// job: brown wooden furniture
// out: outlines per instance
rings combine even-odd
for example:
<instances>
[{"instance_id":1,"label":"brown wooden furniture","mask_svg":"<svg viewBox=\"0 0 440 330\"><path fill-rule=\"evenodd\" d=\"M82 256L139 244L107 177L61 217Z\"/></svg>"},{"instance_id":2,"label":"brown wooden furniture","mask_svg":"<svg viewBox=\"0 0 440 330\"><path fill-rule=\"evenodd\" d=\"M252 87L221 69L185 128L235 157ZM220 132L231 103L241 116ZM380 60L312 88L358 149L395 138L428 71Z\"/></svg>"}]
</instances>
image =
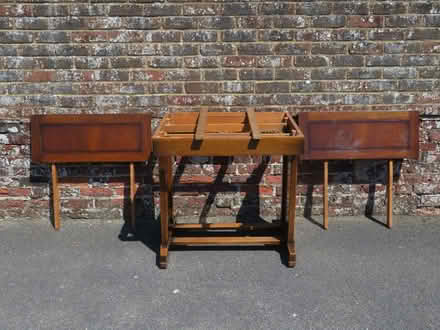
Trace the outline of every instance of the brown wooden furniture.
<instances>
[{"instance_id":1,"label":"brown wooden furniture","mask_svg":"<svg viewBox=\"0 0 440 330\"><path fill-rule=\"evenodd\" d=\"M288 254L288 266L292 267L296 264L295 242L294 238L297 177L297 159L295 155L302 153L304 137L296 123L287 112L263 112L255 113L253 109L249 109L245 112L211 112L203 109L199 112L177 113L167 114L161 122L153 137L153 151L159 157L160 175L160 202L161 224L160 267L165 269L168 264L168 250L171 245L278 245L286 243ZM210 224L178 224L173 221L172 193L172 156L194 156L198 155L211 156L258 155L283 155L283 171L282 206L281 224L256 224L232 223ZM211 236L205 237L190 235L196 231L215 231L220 232L228 230L251 231L253 235L229 236ZM271 230L271 235L255 235L258 230ZM289 171L290 164L290 182L288 181Z\"/></svg>"},{"instance_id":2,"label":"brown wooden furniture","mask_svg":"<svg viewBox=\"0 0 440 330\"><path fill-rule=\"evenodd\" d=\"M57 231L60 227L60 202L58 182L56 167L56 163L107 162L130 162L130 188L131 218L133 230L135 225L135 179L134 162L142 162L148 160L151 150L151 116L147 114L109 114L107 115L36 115L31 117L31 134L32 162L51 163L54 219L54 226Z\"/></svg>"},{"instance_id":3,"label":"brown wooden furniture","mask_svg":"<svg viewBox=\"0 0 440 330\"><path fill-rule=\"evenodd\" d=\"M300 126L305 135L304 152L303 158L310 160L324 160L324 207L323 224L324 228L328 229L328 160L337 159L388 159L387 210L387 224L390 229L392 225L392 195L393 173L393 159L412 158L417 159L419 151L418 112L318 112L314 113L299 113Z\"/></svg>"}]
</instances>

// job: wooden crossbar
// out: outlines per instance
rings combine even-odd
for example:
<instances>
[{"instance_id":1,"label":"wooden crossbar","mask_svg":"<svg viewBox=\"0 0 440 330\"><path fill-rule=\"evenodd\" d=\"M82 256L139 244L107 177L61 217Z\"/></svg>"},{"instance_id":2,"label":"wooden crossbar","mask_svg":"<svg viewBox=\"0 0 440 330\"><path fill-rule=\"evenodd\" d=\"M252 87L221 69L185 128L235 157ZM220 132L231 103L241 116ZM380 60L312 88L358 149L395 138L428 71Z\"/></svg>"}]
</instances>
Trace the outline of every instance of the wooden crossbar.
<instances>
[{"instance_id":1,"label":"wooden crossbar","mask_svg":"<svg viewBox=\"0 0 440 330\"><path fill-rule=\"evenodd\" d=\"M206 108L202 108L200 111L197 123L196 131L195 136L195 140L203 140L204 136L205 129L207 120L207 114L208 112Z\"/></svg>"},{"instance_id":2,"label":"wooden crossbar","mask_svg":"<svg viewBox=\"0 0 440 330\"><path fill-rule=\"evenodd\" d=\"M261 138L261 134L256 120L255 113L253 108L248 108L246 114L247 112L247 115L249 123L251 130L251 134L253 139L258 140Z\"/></svg>"},{"instance_id":3,"label":"wooden crossbar","mask_svg":"<svg viewBox=\"0 0 440 330\"><path fill-rule=\"evenodd\" d=\"M281 237L277 236L250 236L230 237L226 236L222 237L218 236L214 237L192 237L187 236L183 237L172 237L171 241L171 245L260 245L258 244L267 245L279 245L283 241Z\"/></svg>"},{"instance_id":4,"label":"wooden crossbar","mask_svg":"<svg viewBox=\"0 0 440 330\"><path fill-rule=\"evenodd\" d=\"M280 228L280 224L274 223L255 224L239 223L221 223L203 224L199 224L196 223L192 224L176 224L169 226L174 229L193 230L203 229L214 230L225 230L229 229L248 230L250 231L255 230L262 230L275 229Z\"/></svg>"}]
</instances>

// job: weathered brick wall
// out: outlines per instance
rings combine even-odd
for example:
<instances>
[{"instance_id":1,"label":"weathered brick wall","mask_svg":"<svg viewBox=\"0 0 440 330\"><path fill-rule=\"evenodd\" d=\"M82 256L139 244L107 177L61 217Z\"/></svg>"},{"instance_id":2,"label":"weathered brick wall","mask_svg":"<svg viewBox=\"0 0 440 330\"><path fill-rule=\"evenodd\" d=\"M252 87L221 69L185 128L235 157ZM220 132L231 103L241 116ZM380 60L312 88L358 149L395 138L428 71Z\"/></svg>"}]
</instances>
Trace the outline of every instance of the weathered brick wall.
<instances>
[{"instance_id":1,"label":"weathered brick wall","mask_svg":"<svg viewBox=\"0 0 440 330\"><path fill-rule=\"evenodd\" d=\"M85 113L148 112L153 114L155 126L165 112L198 110L201 105L232 112L252 105L259 111L289 111L293 114L303 111L386 110L413 110L421 113L421 156L419 161L402 161L395 189L395 214L440 214L440 114L439 110L440 62L440 1L252 1L216 0L51 1L0 1L0 218L47 216L49 212L48 189L49 172L47 167L30 164L29 115L45 113ZM279 211L280 179L280 159L274 156L271 160L251 157L240 157L233 160L205 158L177 160L175 166L179 182L193 182L192 187L177 184L176 213L180 215L243 215L259 208L263 216L275 216ZM61 187L63 217L105 218L125 216L127 167L122 165L90 166L66 166L59 169L64 183ZM379 162L331 162L330 214L352 215L371 210L379 214L384 212L384 166ZM316 214L322 212L320 177L322 164L305 162L302 166L299 205L299 213ZM157 216L157 166L153 159L149 166L138 166L138 213Z\"/></svg>"}]
</instances>

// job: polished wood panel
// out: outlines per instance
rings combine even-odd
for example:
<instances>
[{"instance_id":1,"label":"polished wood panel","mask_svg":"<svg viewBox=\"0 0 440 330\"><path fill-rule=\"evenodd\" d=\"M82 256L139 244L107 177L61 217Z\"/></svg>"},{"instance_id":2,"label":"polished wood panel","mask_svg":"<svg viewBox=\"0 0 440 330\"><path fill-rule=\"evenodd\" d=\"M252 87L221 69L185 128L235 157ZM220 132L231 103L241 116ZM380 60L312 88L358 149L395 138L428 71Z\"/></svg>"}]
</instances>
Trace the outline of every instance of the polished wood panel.
<instances>
[{"instance_id":1,"label":"polished wood panel","mask_svg":"<svg viewBox=\"0 0 440 330\"><path fill-rule=\"evenodd\" d=\"M317 113L299 113L300 125L305 135L303 159L384 159L417 158L419 149L418 136L418 112L321 112Z\"/></svg>"},{"instance_id":2,"label":"polished wood panel","mask_svg":"<svg viewBox=\"0 0 440 330\"><path fill-rule=\"evenodd\" d=\"M36 115L31 117L31 123L32 137L31 141L32 153L32 161L46 163L93 162L128 162L145 161L151 152L151 116L147 114L110 114L108 115Z\"/></svg>"}]
</instances>

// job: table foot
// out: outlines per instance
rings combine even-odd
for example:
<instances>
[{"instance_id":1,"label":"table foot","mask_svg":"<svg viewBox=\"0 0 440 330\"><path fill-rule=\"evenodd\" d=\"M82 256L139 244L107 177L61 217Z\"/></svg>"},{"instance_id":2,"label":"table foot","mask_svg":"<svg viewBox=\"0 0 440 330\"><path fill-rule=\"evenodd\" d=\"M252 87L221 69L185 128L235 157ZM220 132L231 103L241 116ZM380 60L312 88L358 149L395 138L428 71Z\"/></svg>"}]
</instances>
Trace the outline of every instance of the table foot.
<instances>
[{"instance_id":1,"label":"table foot","mask_svg":"<svg viewBox=\"0 0 440 330\"><path fill-rule=\"evenodd\" d=\"M162 246L160 247L159 264L159 268L164 269L166 269L168 266L168 246Z\"/></svg>"},{"instance_id":2,"label":"table foot","mask_svg":"<svg viewBox=\"0 0 440 330\"><path fill-rule=\"evenodd\" d=\"M290 267L295 267L296 265L296 258L295 243L293 242L288 242L287 245L287 266Z\"/></svg>"}]
</instances>

